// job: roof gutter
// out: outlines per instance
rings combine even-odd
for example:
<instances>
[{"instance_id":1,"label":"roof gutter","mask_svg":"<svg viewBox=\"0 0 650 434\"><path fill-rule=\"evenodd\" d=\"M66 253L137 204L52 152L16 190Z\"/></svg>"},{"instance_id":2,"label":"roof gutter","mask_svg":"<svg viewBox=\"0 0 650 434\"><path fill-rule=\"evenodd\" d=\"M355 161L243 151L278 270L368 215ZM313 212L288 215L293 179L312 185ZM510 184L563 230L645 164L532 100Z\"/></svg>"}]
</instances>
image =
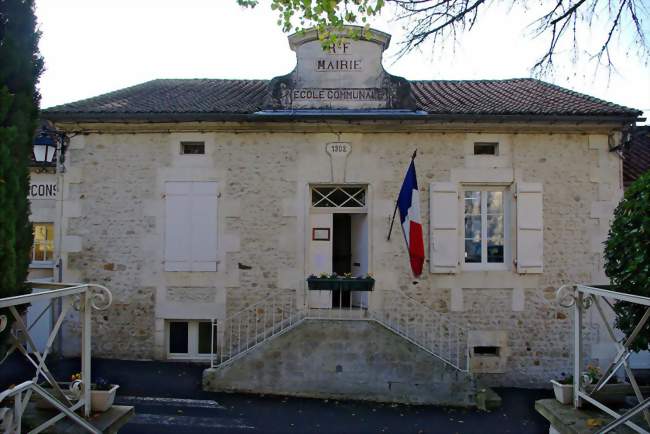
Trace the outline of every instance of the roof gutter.
<instances>
[{"instance_id":1,"label":"roof gutter","mask_svg":"<svg viewBox=\"0 0 650 434\"><path fill-rule=\"evenodd\" d=\"M199 122L308 122L333 120L342 121L366 121L388 120L422 122L511 123L526 122L549 123L621 123L627 124L645 121L639 114L585 115L494 114L431 114L419 111L402 111L398 110L384 111L354 111L338 112L334 110L328 111L263 111L252 113L93 113L49 112L46 110L41 113L42 118L56 122L70 122L133 123Z\"/></svg>"}]
</instances>

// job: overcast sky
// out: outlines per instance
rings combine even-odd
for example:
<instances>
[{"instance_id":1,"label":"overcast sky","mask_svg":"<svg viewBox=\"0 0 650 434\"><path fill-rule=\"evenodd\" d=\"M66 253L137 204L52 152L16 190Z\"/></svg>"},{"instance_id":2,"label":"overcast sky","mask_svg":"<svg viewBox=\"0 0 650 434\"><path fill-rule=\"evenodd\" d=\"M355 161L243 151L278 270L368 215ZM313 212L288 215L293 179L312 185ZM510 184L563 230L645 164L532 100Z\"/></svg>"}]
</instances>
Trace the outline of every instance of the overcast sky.
<instances>
[{"instance_id":1,"label":"overcast sky","mask_svg":"<svg viewBox=\"0 0 650 434\"><path fill-rule=\"evenodd\" d=\"M226 78L267 79L288 73L295 66L295 54L288 48L287 37L276 24L276 17L264 2L256 10L240 9L233 0L36 0L37 13L42 34L40 49L46 63L46 70L41 78L42 108L90 97L157 78ZM392 21L387 13L372 26L393 35L391 45L384 59L384 65L388 72L411 79L499 79L530 76L530 68L543 51L545 40L531 38L529 25L536 16L535 11L511 11L495 9L481 17L478 25L455 45L451 44L433 54L428 49L396 60L394 54L403 35L400 24ZM598 69L583 56L578 64L572 64L566 55L553 74L544 80L620 104L643 110L650 116L650 68L626 53L627 44L625 40L616 46L617 71L609 77L604 68ZM600 35L596 26L594 33L583 35L584 41L596 41Z\"/></svg>"}]
</instances>

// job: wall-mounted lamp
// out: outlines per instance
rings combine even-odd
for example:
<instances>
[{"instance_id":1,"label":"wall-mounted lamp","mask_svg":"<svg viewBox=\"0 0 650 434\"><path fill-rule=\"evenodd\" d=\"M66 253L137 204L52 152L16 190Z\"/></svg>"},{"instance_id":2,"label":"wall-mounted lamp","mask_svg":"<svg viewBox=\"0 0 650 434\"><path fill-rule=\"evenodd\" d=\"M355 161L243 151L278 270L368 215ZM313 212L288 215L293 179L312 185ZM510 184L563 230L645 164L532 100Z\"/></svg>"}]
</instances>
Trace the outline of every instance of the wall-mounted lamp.
<instances>
[{"instance_id":1,"label":"wall-mounted lamp","mask_svg":"<svg viewBox=\"0 0 650 434\"><path fill-rule=\"evenodd\" d=\"M38 135L33 142L33 160L36 166L47 167L55 167L57 162L54 157L58 157L58 163L63 165L65 152L67 145L68 138L64 132L59 131L43 126Z\"/></svg>"}]
</instances>

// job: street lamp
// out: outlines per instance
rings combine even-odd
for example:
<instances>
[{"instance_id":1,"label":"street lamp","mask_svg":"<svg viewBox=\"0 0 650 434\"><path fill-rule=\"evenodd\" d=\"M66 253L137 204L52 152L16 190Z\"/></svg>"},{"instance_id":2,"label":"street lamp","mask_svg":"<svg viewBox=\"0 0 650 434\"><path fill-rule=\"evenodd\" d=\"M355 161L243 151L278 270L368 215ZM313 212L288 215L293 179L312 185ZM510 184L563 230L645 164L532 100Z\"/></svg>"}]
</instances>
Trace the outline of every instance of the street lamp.
<instances>
[{"instance_id":1,"label":"street lamp","mask_svg":"<svg viewBox=\"0 0 650 434\"><path fill-rule=\"evenodd\" d=\"M33 151L34 161L40 165L51 165L57 149L57 144L50 131L43 127L33 143Z\"/></svg>"}]
</instances>

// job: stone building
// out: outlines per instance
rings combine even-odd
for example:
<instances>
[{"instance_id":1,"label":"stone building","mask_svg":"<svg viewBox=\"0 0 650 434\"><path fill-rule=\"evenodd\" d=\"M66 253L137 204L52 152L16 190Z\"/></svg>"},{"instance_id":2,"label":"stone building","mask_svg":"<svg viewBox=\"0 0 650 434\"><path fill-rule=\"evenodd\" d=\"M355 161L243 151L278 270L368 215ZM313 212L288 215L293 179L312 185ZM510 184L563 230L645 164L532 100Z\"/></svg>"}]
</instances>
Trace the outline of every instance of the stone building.
<instances>
[{"instance_id":1,"label":"stone building","mask_svg":"<svg viewBox=\"0 0 650 434\"><path fill-rule=\"evenodd\" d=\"M460 382L467 371L489 384L541 385L569 369L572 326L568 313L555 304L555 289L568 282L603 283L602 250L612 212L622 193L622 161L614 149L641 112L533 79L458 81L410 81L388 74L381 64L390 36L374 30L365 39L344 41L324 51L314 31L288 37L298 62L292 73L269 80L229 80L211 79L155 80L100 96L47 109L43 115L70 137L62 183L59 247L64 281L94 281L113 290L113 308L95 321L95 356L147 359L212 360L214 368L206 371L205 388L258 391L310 395L384 397L417 395L417 385ZM427 257L423 274L414 278L398 223L386 240L395 201L412 154L415 149ZM373 291L308 290L306 276L333 272L374 277ZM603 355L596 322L587 351L595 361ZM421 403L446 401L423 393Z\"/></svg>"}]
</instances>

